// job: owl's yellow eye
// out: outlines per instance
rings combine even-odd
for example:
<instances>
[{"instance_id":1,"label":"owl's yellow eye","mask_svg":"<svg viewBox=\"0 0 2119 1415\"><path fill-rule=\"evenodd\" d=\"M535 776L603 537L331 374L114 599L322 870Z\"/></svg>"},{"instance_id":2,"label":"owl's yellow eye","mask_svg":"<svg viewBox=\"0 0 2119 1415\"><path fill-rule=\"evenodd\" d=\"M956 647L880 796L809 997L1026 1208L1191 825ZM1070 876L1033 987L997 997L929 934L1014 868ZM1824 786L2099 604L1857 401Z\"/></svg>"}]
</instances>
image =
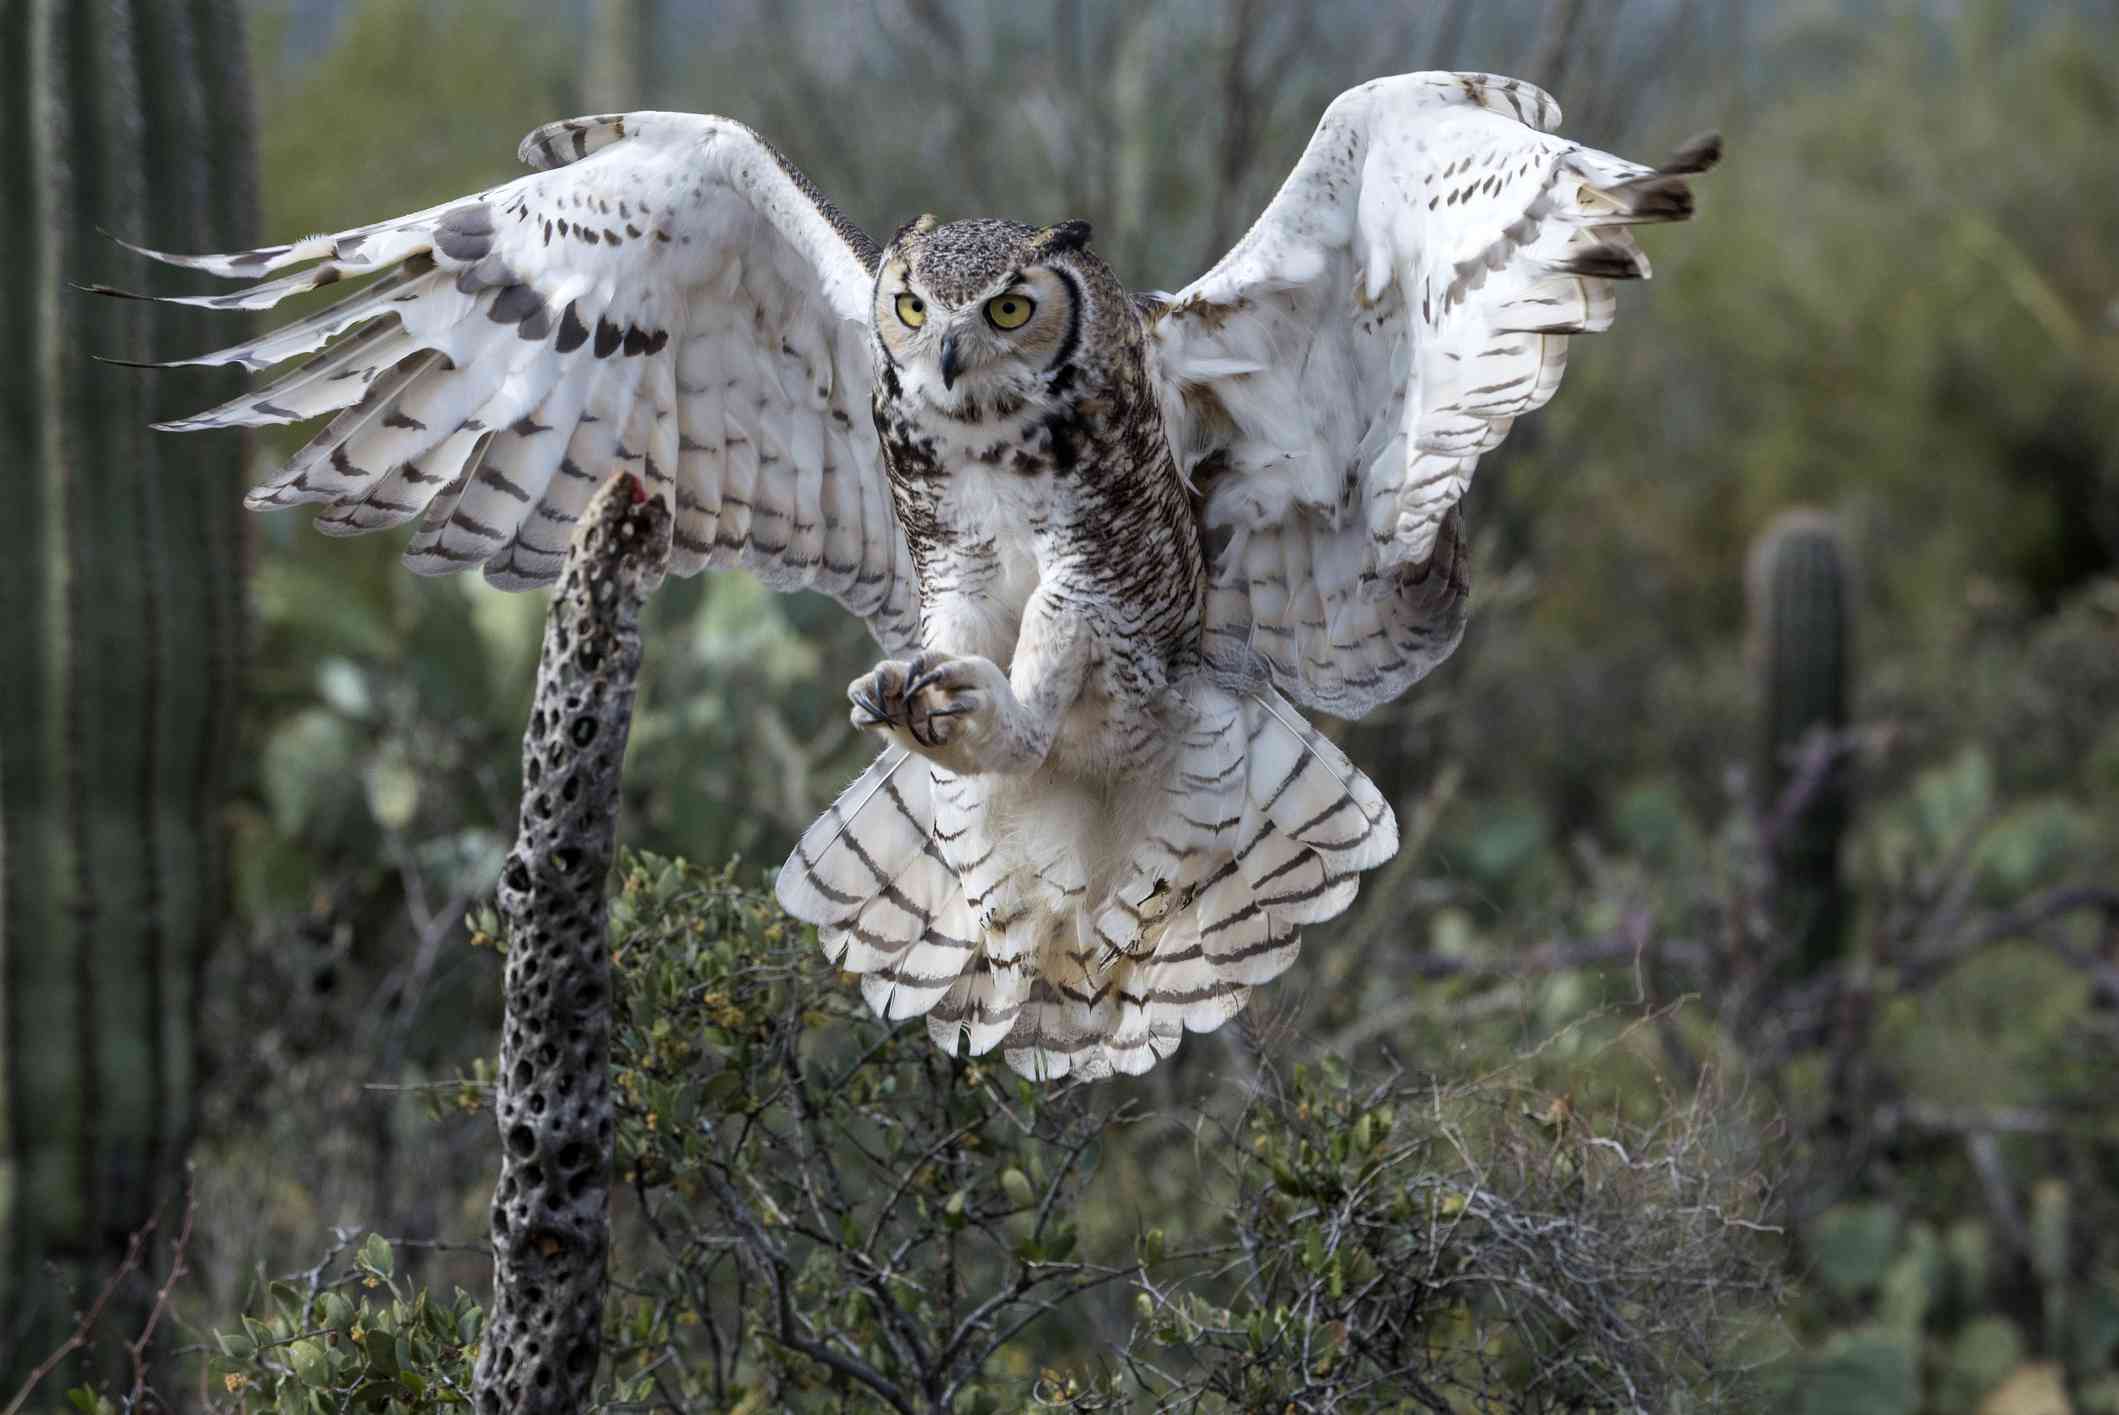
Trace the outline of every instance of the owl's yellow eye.
<instances>
[{"instance_id":1,"label":"owl's yellow eye","mask_svg":"<svg viewBox=\"0 0 2119 1415\"><path fill-rule=\"evenodd\" d=\"M985 307L986 316L998 329L1009 330L1020 328L1028 321L1035 309L1035 302L1024 295L1004 294L988 301Z\"/></svg>"},{"instance_id":2,"label":"owl's yellow eye","mask_svg":"<svg viewBox=\"0 0 2119 1415\"><path fill-rule=\"evenodd\" d=\"M901 293L896 297L895 311L899 319L907 326L915 329L920 327L926 322L926 308L923 300L911 293Z\"/></svg>"}]
</instances>

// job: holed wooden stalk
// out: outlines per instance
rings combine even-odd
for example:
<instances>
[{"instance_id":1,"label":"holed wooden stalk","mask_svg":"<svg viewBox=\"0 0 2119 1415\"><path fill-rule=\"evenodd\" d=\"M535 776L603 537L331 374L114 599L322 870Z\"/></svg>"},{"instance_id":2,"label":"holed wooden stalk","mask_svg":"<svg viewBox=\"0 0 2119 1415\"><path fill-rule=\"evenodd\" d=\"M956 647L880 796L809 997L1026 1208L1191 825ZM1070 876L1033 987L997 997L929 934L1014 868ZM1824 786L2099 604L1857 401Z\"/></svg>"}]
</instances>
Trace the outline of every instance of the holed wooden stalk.
<instances>
[{"instance_id":1,"label":"holed wooden stalk","mask_svg":"<svg viewBox=\"0 0 2119 1415\"><path fill-rule=\"evenodd\" d=\"M639 613L666 569L671 518L661 501L639 499L638 482L620 476L598 494L572 544L557 597L548 612L535 699L524 741L522 806L517 838L502 874L498 900L506 937L505 1008L497 1113L504 1158L490 1213L496 1290L474 1380L480 1412L585 1410L598 1359L607 1252L613 1122L607 1075L610 1010L606 886L613 859L620 779L641 656Z\"/></svg>"}]
</instances>

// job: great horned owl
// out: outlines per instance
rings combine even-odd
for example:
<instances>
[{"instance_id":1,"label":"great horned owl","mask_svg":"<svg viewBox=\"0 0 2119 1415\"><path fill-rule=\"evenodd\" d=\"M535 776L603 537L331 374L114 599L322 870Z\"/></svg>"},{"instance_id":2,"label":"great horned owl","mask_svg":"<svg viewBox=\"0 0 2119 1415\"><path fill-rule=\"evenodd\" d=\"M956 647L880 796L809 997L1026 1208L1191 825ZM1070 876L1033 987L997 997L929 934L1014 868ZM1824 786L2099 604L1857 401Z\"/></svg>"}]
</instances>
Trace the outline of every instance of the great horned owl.
<instances>
[{"instance_id":1,"label":"great horned owl","mask_svg":"<svg viewBox=\"0 0 2119 1415\"><path fill-rule=\"evenodd\" d=\"M1650 169L1555 137L1557 106L1534 87L1485 74L1420 73L1363 84L1333 102L1297 168L1248 234L1207 274L1173 297L1131 295L1090 249L1087 225L919 219L879 249L754 131L724 118L649 112L552 123L521 146L534 174L398 220L237 255L155 258L233 278L309 268L194 304L252 310L346 278L377 277L327 310L192 363L295 366L263 388L172 428L273 424L337 415L249 504L323 503L318 529L344 535L419 520L405 558L420 573L481 567L506 589L549 583L594 487L627 470L673 506L673 570L745 566L774 588L822 590L865 619L887 659L849 688L854 724L885 739L883 752L806 834L779 876L779 897L890 1019L925 1015L934 1039L1044 1077L1145 1071L1189 1030L1213 1029L1296 957L1299 927L1337 915L1398 844L1390 805L1297 707L1354 717L1399 695L1452 651L1466 621L1467 569L1455 511L1478 457L1556 389L1571 335L1609 325L1614 281L1649 273L1628 226L1690 215L1686 177L1715 160L1711 138Z\"/></svg>"}]
</instances>

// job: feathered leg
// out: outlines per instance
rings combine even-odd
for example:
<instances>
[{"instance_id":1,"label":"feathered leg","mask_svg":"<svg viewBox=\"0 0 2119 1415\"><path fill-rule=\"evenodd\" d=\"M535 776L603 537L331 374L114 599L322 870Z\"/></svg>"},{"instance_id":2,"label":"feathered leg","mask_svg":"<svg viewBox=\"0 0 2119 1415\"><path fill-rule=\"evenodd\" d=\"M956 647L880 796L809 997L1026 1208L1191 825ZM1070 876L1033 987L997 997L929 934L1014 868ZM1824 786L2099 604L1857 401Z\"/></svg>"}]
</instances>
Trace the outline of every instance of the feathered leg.
<instances>
[{"instance_id":1,"label":"feathered leg","mask_svg":"<svg viewBox=\"0 0 2119 1415\"><path fill-rule=\"evenodd\" d=\"M852 722L857 728L880 732L905 750L921 754L960 776L988 772L1016 774L1034 769L1046 760L1065 714L1082 693L1090 658L1090 640L1078 614L1048 582L1033 593L1027 605L1011 671L1005 673L985 656L924 653L909 661L887 661L848 686Z\"/></svg>"}]
</instances>

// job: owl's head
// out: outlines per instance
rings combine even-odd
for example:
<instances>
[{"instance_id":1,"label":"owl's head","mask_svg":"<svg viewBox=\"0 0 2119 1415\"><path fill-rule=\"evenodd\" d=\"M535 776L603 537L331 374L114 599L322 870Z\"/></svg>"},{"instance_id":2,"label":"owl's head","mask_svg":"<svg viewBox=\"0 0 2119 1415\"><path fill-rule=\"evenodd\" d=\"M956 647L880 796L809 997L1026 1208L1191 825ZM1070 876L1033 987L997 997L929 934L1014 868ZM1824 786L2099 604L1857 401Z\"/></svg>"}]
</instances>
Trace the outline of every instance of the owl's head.
<instances>
[{"instance_id":1,"label":"owl's head","mask_svg":"<svg viewBox=\"0 0 2119 1415\"><path fill-rule=\"evenodd\" d=\"M1100 266L1085 247L1091 230L1086 222L1071 221L1040 229L992 218L943 224L928 215L900 229L882 255L875 291L874 328L905 389L940 407L957 408L972 400L1032 399L1052 387L1054 375L1071 366Z\"/></svg>"}]
</instances>

